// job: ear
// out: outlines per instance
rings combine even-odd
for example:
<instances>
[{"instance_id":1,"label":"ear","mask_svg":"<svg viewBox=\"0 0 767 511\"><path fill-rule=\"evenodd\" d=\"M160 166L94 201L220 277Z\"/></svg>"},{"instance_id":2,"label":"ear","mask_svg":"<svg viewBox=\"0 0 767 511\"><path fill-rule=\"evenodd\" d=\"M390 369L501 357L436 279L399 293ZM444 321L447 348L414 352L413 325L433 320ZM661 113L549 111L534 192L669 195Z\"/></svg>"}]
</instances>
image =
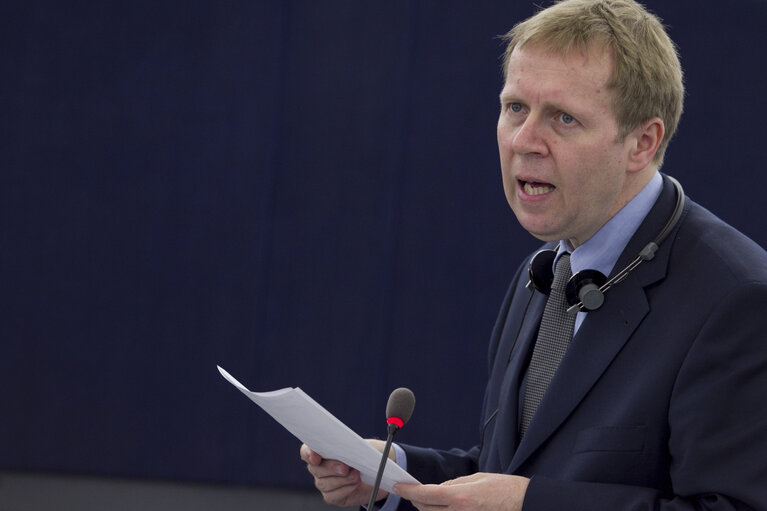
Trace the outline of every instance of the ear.
<instances>
[{"instance_id":1,"label":"ear","mask_svg":"<svg viewBox=\"0 0 767 511\"><path fill-rule=\"evenodd\" d=\"M665 128L662 119L655 117L639 126L632 132L628 135L627 139L629 152L628 155L628 171L635 172L642 170L652 163L665 133Z\"/></svg>"}]
</instances>

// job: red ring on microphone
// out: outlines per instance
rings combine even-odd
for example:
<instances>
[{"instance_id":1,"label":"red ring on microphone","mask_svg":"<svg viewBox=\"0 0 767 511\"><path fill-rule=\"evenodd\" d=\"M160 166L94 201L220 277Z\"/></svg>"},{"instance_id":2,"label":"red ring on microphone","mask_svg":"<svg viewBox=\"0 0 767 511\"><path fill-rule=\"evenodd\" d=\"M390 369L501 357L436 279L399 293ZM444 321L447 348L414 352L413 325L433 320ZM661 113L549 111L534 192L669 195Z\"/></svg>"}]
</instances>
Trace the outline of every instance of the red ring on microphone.
<instances>
[{"instance_id":1,"label":"red ring on microphone","mask_svg":"<svg viewBox=\"0 0 767 511\"><path fill-rule=\"evenodd\" d=\"M400 428L404 427L404 421L401 419L395 416L390 416L392 417L387 418L387 424L394 424Z\"/></svg>"}]
</instances>

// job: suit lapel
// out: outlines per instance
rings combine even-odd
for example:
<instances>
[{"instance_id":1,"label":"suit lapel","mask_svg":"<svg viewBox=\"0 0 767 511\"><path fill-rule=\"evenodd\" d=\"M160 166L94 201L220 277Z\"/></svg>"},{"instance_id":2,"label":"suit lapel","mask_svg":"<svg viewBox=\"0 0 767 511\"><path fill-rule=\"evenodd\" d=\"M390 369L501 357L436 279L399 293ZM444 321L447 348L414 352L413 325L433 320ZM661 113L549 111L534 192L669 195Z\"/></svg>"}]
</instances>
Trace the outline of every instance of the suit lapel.
<instances>
[{"instance_id":1,"label":"suit lapel","mask_svg":"<svg viewBox=\"0 0 767 511\"><path fill-rule=\"evenodd\" d=\"M567 351L532 421L509 466L509 471L514 472L566 420L607 368L647 313L649 309L642 287L634 286L621 288L620 296L613 295L597 313L599 317L587 317Z\"/></svg>"}]
</instances>

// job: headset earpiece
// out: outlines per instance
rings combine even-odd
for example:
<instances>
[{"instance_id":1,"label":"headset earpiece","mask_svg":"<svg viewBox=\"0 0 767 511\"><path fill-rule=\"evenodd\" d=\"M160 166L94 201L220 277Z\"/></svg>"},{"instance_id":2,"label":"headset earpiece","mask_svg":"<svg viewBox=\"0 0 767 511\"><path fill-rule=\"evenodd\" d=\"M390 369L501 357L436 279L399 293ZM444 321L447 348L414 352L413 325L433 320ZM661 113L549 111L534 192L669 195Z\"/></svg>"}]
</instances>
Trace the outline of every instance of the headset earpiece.
<instances>
[{"instance_id":1,"label":"headset earpiece","mask_svg":"<svg viewBox=\"0 0 767 511\"><path fill-rule=\"evenodd\" d=\"M586 269L579 272L572 276L568 282L566 288L566 295L569 305L573 306L581 304L576 310L586 312L595 310L602 306L604 302L604 293L599 289L605 284L607 280L606 276L597 270Z\"/></svg>"},{"instance_id":2,"label":"headset earpiece","mask_svg":"<svg viewBox=\"0 0 767 511\"><path fill-rule=\"evenodd\" d=\"M587 269L577 273L570 278L566 286L566 298L570 306L578 306L572 312L584 311L586 312L598 309L604 302L604 294L600 289L608 279L599 271ZM553 277L553 265L558 251L550 249L544 249L535 254L531 260L528 270L530 280L527 285L528 290L536 290L546 295L550 293Z\"/></svg>"},{"instance_id":3,"label":"headset earpiece","mask_svg":"<svg viewBox=\"0 0 767 511\"><path fill-rule=\"evenodd\" d=\"M553 266L554 260L558 251L551 249L545 249L536 253L531 260L528 270L529 277L529 281L526 287L531 291L534 289L547 295L549 294L553 280Z\"/></svg>"}]
</instances>

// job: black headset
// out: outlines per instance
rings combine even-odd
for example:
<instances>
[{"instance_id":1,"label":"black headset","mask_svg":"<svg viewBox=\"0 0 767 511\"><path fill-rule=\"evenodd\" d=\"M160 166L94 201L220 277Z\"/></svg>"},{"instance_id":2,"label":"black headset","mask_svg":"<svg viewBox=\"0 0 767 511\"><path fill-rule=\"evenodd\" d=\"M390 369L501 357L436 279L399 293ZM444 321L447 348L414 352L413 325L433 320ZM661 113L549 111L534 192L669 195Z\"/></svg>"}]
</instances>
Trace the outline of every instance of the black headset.
<instances>
[{"instance_id":1,"label":"black headset","mask_svg":"<svg viewBox=\"0 0 767 511\"><path fill-rule=\"evenodd\" d=\"M635 259L608 281L605 275L596 270L586 269L577 273L570 278L566 286L566 296L569 306L567 312L572 315L581 312L589 312L600 308L604 302L604 294L610 287L623 281L642 262L652 260L661 243L665 240L678 223L682 215L685 195L679 182L670 176L666 176L673 184L676 190L677 201L674 210L666 224L657 237L643 248ZM529 281L526 286L530 291L537 290L548 295L553 281L553 264L557 253L557 249L545 249L535 253L528 267Z\"/></svg>"}]
</instances>

